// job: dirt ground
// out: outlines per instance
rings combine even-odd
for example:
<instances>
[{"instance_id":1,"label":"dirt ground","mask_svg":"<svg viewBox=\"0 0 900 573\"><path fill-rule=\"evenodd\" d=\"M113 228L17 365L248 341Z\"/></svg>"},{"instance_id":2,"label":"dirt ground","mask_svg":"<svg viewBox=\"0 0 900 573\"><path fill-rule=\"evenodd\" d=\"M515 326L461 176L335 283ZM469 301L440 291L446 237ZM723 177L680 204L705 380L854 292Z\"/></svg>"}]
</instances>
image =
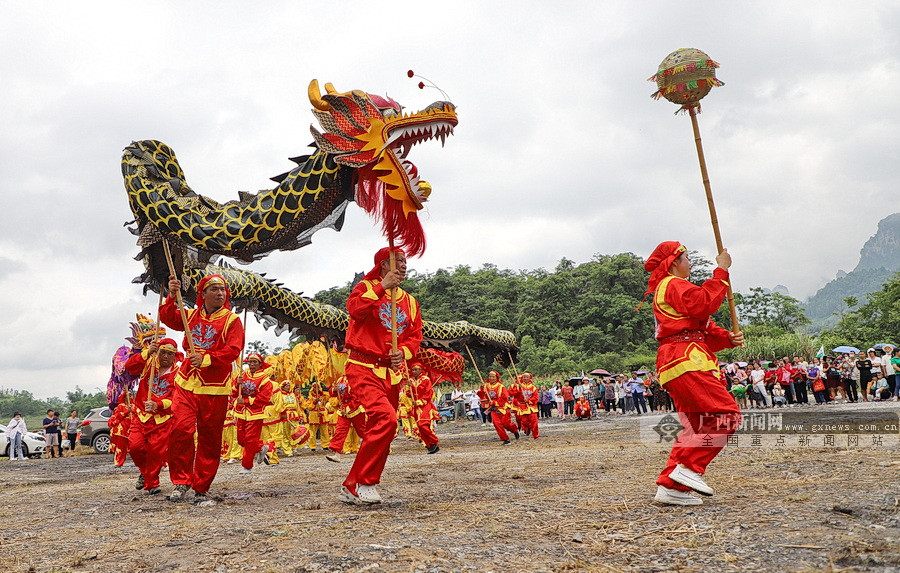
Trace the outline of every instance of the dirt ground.
<instances>
[{"instance_id":1,"label":"dirt ground","mask_svg":"<svg viewBox=\"0 0 900 573\"><path fill-rule=\"evenodd\" d=\"M638 437L661 417L602 416L594 421L542 422L540 440L525 438L501 447L492 428L471 421L438 425L442 450L430 456L417 443L397 438L379 489L386 503L369 507L346 506L335 499L350 458L339 464L326 461L321 451L282 459L281 465L257 468L249 479L238 475L239 464L221 466L211 491L218 503L204 506L173 502L132 489L137 473L131 462L116 470L109 455L85 456L0 463L0 563L8 571L218 571L360 572L365 571L637 571L900 571L900 449L895 431L881 446L824 446L820 443L728 447L710 466L706 479L718 492L701 506L686 508L654 504L655 480L669 446ZM852 420L868 410L896 416L897 403L809 406L812 413L826 412ZM164 494L172 489L164 474Z\"/></svg>"}]
</instances>

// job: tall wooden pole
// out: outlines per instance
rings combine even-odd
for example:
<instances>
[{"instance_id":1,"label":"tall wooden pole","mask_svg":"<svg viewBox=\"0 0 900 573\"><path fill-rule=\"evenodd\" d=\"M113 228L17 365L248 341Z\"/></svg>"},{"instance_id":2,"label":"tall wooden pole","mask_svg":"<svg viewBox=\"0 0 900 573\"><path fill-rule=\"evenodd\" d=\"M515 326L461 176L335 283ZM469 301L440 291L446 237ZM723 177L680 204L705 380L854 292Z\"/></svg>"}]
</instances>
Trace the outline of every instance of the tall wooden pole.
<instances>
[{"instance_id":1,"label":"tall wooden pole","mask_svg":"<svg viewBox=\"0 0 900 573\"><path fill-rule=\"evenodd\" d=\"M704 186L718 253L722 252L724 248L720 233L716 211L713 198L700 135L698 122L696 116L696 107L689 107L689 113L692 124L695 142ZM740 331L734 298L730 281L727 287L727 298L731 317L732 327L732 332L736 333Z\"/></svg>"},{"instance_id":2,"label":"tall wooden pole","mask_svg":"<svg viewBox=\"0 0 900 573\"><path fill-rule=\"evenodd\" d=\"M191 333L180 290L176 294L176 299L180 316L181 314L185 335L187 339L190 353L192 354L196 352L194 345L193 338ZM167 240L165 238L162 240L165 255L171 276L177 277ZM202 294L198 293L201 303L202 305Z\"/></svg>"},{"instance_id":3,"label":"tall wooden pole","mask_svg":"<svg viewBox=\"0 0 900 573\"><path fill-rule=\"evenodd\" d=\"M485 381L483 377L480 372L480 371L468 346L464 344L474 369L475 369L481 383L483 385Z\"/></svg>"},{"instance_id":4,"label":"tall wooden pole","mask_svg":"<svg viewBox=\"0 0 900 573\"><path fill-rule=\"evenodd\" d=\"M391 348L392 352L396 352L398 349L397 312L396 287L390 290L391 312ZM394 239L392 231L389 235L389 246L390 250L389 254L390 268L391 272L396 270L396 260L394 248Z\"/></svg>"}]
</instances>

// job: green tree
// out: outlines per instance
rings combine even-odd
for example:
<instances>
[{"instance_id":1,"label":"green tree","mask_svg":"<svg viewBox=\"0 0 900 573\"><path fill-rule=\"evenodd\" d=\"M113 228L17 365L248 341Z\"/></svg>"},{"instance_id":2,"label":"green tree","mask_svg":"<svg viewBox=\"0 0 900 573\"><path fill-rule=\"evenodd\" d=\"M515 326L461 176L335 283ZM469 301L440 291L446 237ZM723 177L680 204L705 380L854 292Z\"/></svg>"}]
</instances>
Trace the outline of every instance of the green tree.
<instances>
[{"instance_id":1,"label":"green tree","mask_svg":"<svg viewBox=\"0 0 900 573\"><path fill-rule=\"evenodd\" d=\"M765 292L761 287L752 287L749 294L735 293L735 300L740 320L745 324L756 326L768 327L778 332L793 332L804 326L808 325L810 321L803 312L803 308L797 300L789 296L776 292Z\"/></svg>"},{"instance_id":2,"label":"green tree","mask_svg":"<svg viewBox=\"0 0 900 573\"><path fill-rule=\"evenodd\" d=\"M84 417L91 409L101 407L107 405L107 399L106 392L98 389L95 393L91 394L84 392L80 387L76 385L75 390L66 393L66 402L64 406L60 411L62 416L67 417L71 410L77 410L79 417Z\"/></svg>"}]
</instances>

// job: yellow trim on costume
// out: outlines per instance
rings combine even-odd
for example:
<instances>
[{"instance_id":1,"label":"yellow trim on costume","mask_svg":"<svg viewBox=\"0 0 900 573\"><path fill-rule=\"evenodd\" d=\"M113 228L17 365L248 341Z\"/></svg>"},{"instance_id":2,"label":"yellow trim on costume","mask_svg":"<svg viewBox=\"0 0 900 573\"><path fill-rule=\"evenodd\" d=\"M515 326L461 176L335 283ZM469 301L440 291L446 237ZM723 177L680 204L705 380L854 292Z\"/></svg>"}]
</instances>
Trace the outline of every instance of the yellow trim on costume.
<instances>
[{"instance_id":1,"label":"yellow trim on costume","mask_svg":"<svg viewBox=\"0 0 900 573\"><path fill-rule=\"evenodd\" d=\"M702 349L697 343L690 343L687 348L684 355L659 368L659 380L661 385L678 377L688 372L713 372L716 377L719 378L719 368L716 360L710 358L709 354Z\"/></svg>"},{"instance_id":2,"label":"yellow trim on costume","mask_svg":"<svg viewBox=\"0 0 900 573\"><path fill-rule=\"evenodd\" d=\"M374 288L375 284L374 282L367 280L362 281L365 286L366 290L360 297L373 300L378 300L380 297L375 293Z\"/></svg>"},{"instance_id":3,"label":"yellow trim on costume","mask_svg":"<svg viewBox=\"0 0 900 573\"><path fill-rule=\"evenodd\" d=\"M654 302L661 314L669 318L677 320L681 319L686 317L678 312L665 300L665 293L670 282L678 277L670 274L660 281L654 297Z\"/></svg>"},{"instance_id":4,"label":"yellow trim on costume","mask_svg":"<svg viewBox=\"0 0 900 573\"><path fill-rule=\"evenodd\" d=\"M360 405L352 412L348 412L344 414L346 418L352 418L360 414L366 413L365 412L365 408L361 405Z\"/></svg>"}]
</instances>

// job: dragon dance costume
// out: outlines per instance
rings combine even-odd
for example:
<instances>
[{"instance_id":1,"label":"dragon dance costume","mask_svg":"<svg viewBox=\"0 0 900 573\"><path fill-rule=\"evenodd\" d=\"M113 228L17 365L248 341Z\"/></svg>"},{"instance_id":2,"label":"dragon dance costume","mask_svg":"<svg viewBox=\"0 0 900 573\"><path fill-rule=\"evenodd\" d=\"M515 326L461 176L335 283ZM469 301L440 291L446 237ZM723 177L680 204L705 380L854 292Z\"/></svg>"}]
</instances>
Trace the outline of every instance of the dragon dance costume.
<instances>
[{"instance_id":1,"label":"dragon dance costume","mask_svg":"<svg viewBox=\"0 0 900 573\"><path fill-rule=\"evenodd\" d=\"M391 297L381 283L381 266L390 256L390 248L383 248L376 253L374 260L375 266L355 287L348 298L347 305L350 321L346 337L346 347L351 350L346 367L346 375L367 415L365 438L343 485L355 497L357 485L375 485L379 483L390 449L390 444L397 431L398 386L402 376L391 367ZM422 321L418 301L400 288L396 287L396 305L398 350L402 351L404 359L408 360L417 354L422 338ZM393 249L397 254L404 254L401 249Z\"/></svg>"},{"instance_id":2,"label":"dragon dance costume","mask_svg":"<svg viewBox=\"0 0 900 573\"><path fill-rule=\"evenodd\" d=\"M177 343L168 337L159 341L158 350L176 353L175 362L164 371L160 370L158 357L150 355L149 348L134 354L125 362L125 369L132 374L141 376L135 397L133 414L128 439L128 449L134 462L143 477L143 488L148 491L159 487L159 475L163 465L167 460L169 435L171 427L172 408L175 389L175 379L178 363L184 357L177 349ZM146 402L153 402L156 406L152 413L146 410Z\"/></svg>"},{"instance_id":3,"label":"dragon dance costume","mask_svg":"<svg viewBox=\"0 0 900 573\"><path fill-rule=\"evenodd\" d=\"M270 406L273 393L273 384L269 376L270 367L259 353L251 353L246 356L245 362L253 358L260 362L259 368L255 372L243 371L233 392L235 400L234 410L237 429L237 442L243 449L241 463L243 468L252 469L255 455L261 450L263 443L261 435L267 407Z\"/></svg>"},{"instance_id":4,"label":"dragon dance costume","mask_svg":"<svg viewBox=\"0 0 900 573\"><path fill-rule=\"evenodd\" d=\"M670 477L678 465L701 476L709 464L721 450L740 423L741 415L734 397L728 392L714 352L732 346L728 331L715 324L710 317L721 305L727 293L729 275L726 269L716 268L711 279L698 286L670 272L671 265L686 249L676 241L660 243L645 263L645 269L651 273L647 291L652 294L656 328L655 336L659 343L657 366L659 380L671 397L678 412L683 429L674 443L667 464L657 479L658 485L681 492L700 491L677 482Z\"/></svg>"},{"instance_id":5,"label":"dragon dance costume","mask_svg":"<svg viewBox=\"0 0 900 573\"><path fill-rule=\"evenodd\" d=\"M507 390L500 379L499 373L495 371L491 371L483 387L483 391L489 402L489 410L491 414L491 419L500 440L505 444L509 443L509 436L506 431L512 432L518 440L519 434L517 426L511 421L509 395Z\"/></svg>"},{"instance_id":6,"label":"dragon dance costume","mask_svg":"<svg viewBox=\"0 0 900 573\"><path fill-rule=\"evenodd\" d=\"M190 486L197 493L206 494L218 470L223 428L233 383L232 365L240 356L244 343L244 328L238 316L229 309L230 292L221 275L210 275L203 278L198 285L198 292L202 294L210 284L223 284L226 292L224 305L211 314L205 310L202 296L198 296L197 308L185 309L188 325L195 349L203 355L200 367L194 367L189 359L183 361L175 379L176 385L169 450L170 477L173 484ZM169 295L160 310L160 320L174 330L183 331L184 327L174 297ZM182 348L189 349L187 333Z\"/></svg>"},{"instance_id":7,"label":"dragon dance costume","mask_svg":"<svg viewBox=\"0 0 900 573\"><path fill-rule=\"evenodd\" d=\"M243 454L243 448L237 443L237 435L236 420L234 412L235 400L230 398L223 429L222 450L222 461L229 463L242 459Z\"/></svg>"},{"instance_id":8,"label":"dragon dance costume","mask_svg":"<svg viewBox=\"0 0 900 573\"><path fill-rule=\"evenodd\" d=\"M439 441L433 427L434 421L440 417L437 409L434 404L434 391L432 382L428 375L423 372L421 363L417 361L407 363L410 370L417 366L421 371L419 375L410 377L410 384L414 398L415 421L419 438L430 452L437 445Z\"/></svg>"},{"instance_id":9,"label":"dragon dance costume","mask_svg":"<svg viewBox=\"0 0 900 573\"><path fill-rule=\"evenodd\" d=\"M110 429L110 450L114 455L114 464L117 468L123 466L126 460L128 452L128 439L132 418L130 406L126 402L127 391L119 396L119 402L108 419L107 424Z\"/></svg>"},{"instance_id":10,"label":"dragon dance costume","mask_svg":"<svg viewBox=\"0 0 900 573\"><path fill-rule=\"evenodd\" d=\"M526 372L522 374L522 382L518 384L515 392L511 393L514 404L518 404L518 411L517 418L521 423L521 428L526 435L530 435L535 439L539 439L538 418L538 403L540 393L533 383L531 374Z\"/></svg>"},{"instance_id":11,"label":"dragon dance costume","mask_svg":"<svg viewBox=\"0 0 900 573\"><path fill-rule=\"evenodd\" d=\"M336 428L328 445L330 450L339 454L348 451L356 451L359 447L359 439L365 436L366 418L365 410L357 398L346 376L341 376L334 384L330 390L331 396L339 400Z\"/></svg>"},{"instance_id":12,"label":"dragon dance costume","mask_svg":"<svg viewBox=\"0 0 900 573\"><path fill-rule=\"evenodd\" d=\"M311 386L307 398L304 402L304 406L308 413L308 422L309 436L307 444L312 451L317 450L317 443L320 444L322 449L327 448L330 437L329 432L329 428L326 414L326 405L327 397L323 391L318 381L314 381Z\"/></svg>"},{"instance_id":13,"label":"dragon dance costume","mask_svg":"<svg viewBox=\"0 0 900 573\"><path fill-rule=\"evenodd\" d=\"M273 382L272 385L272 393L270 403L265 409L261 430L261 444L267 445L266 460L269 464L280 464L280 459L278 452L278 447L283 445L282 434L282 419L286 408L285 393L282 389Z\"/></svg>"}]
</instances>

